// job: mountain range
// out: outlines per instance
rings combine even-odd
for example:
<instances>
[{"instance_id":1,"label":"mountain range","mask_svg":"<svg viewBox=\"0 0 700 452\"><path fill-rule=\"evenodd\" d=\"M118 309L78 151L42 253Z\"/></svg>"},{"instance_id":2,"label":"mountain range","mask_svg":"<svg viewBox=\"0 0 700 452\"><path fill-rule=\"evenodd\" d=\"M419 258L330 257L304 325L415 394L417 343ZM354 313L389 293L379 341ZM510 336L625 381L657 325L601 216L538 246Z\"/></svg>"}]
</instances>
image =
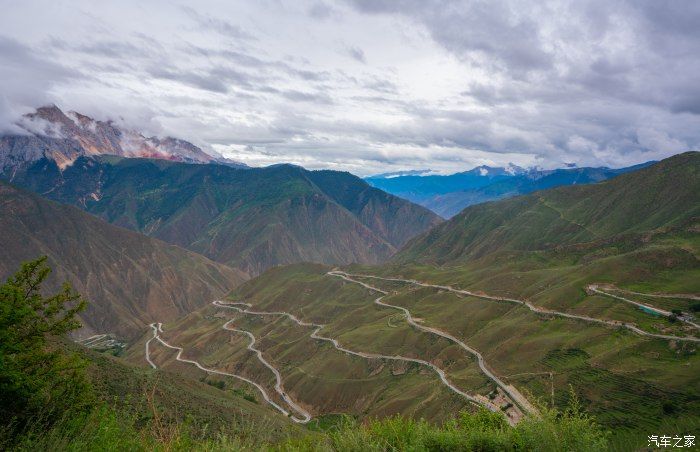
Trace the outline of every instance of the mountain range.
<instances>
[{"instance_id":1,"label":"mountain range","mask_svg":"<svg viewBox=\"0 0 700 452\"><path fill-rule=\"evenodd\" d=\"M307 261L333 264L378 263L387 259L409 239L439 223L441 218L426 209L371 187L352 174L333 171L309 171L290 165L243 169L217 164L196 165L165 161L104 156L81 156L63 170L56 161L44 158L14 174L13 183L60 202L75 205L111 223L178 245L239 269L253 277L271 266Z\"/></svg>"},{"instance_id":2,"label":"mountain range","mask_svg":"<svg viewBox=\"0 0 700 452\"><path fill-rule=\"evenodd\" d=\"M79 156L114 155L125 157L142 157L192 163L219 163L240 167L244 165L207 152L187 141L171 137L147 137L137 131L120 126L112 121L100 121L74 111L64 112L54 105L37 108L35 112L24 115L15 125L21 132L0 137L0 173L10 180L16 171L42 158L48 158L55 161L60 168L65 168L74 162Z\"/></svg>"},{"instance_id":3,"label":"mountain range","mask_svg":"<svg viewBox=\"0 0 700 452\"><path fill-rule=\"evenodd\" d=\"M501 201L470 206L449 221L412 240L394 259L401 262L428 261L440 264L461 262L506 250L534 251L606 239L620 235L671 227L700 216L700 204L697 197L700 192L700 153L694 152L679 155L642 169L596 184L560 187ZM676 185L673 181L684 181Z\"/></svg>"},{"instance_id":4,"label":"mountain range","mask_svg":"<svg viewBox=\"0 0 700 452\"><path fill-rule=\"evenodd\" d=\"M77 112L65 113L54 105L24 116L19 124L28 134L0 136L0 178L59 202L75 205L109 222L186 248L254 276L272 266L307 261L331 264L378 263L387 259L409 239L440 222L440 218L428 210L374 188L349 173L333 171L309 171L293 165L276 165L265 168L249 168L207 153L188 142L172 138L147 138L139 132L122 128L109 121L96 121Z\"/></svg>"},{"instance_id":5,"label":"mountain range","mask_svg":"<svg viewBox=\"0 0 700 452\"><path fill-rule=\"evenodd\" d=\"M498 422L516 424L539 406L565 410L574 395L621 444L642 448L647 434L675 426L690 433L700 423L700 359L696 353L699 277L700 153L691 152L629 168L569 168L547 171L515 167L482 167L445 177L416 172L388 173L363 180L345 171L311 171L288 164L255 169L224 161L182 140L157 138L47 106L20 121L27 134L0 137L0 279L10 276L22 262L44 254L54 270L46 290L54 290L67 280L90 301L76 339L105 334L124 342L118 362L91 357L112 392L142 390L144 378L162 375L170 410L195 413L207 425L210 408L251 412L254 419L284 429L290 422L332 425L339 412L362 419L402 414L441 423L478 404L506 415ZM398 195L432 206L449 220Z\"/></svg>"},{"instance_id":6,"label":"mountain range","mask_svg":"<svg viewBox=\"0 0 700 452\"><path fill-rule=\"evenodd\" d=\"M360 417L407 413L441 422L448 413L461 410L465 402L419 359L441 368L446 380L463 391L501 403L500 409L510 416L519 399L501 391L513 388L543 406L566 407L574 393L581 406L609 431L618 450L638 450L646 444L645 432L668 428L691 431L700 423L700 365L697 328L674 315L662 316L634 302L690 316L700 292L698 238L700 211L700 152L677 155L634 172L595 184L561 187L468 207L460 214L409 241L391 260L381 265L354 265L338 268L304 264L274 268L237 287L227 298L232 307L210 306L167 326L165 337L198 350L203 361L235 362L244 375L264 382L274 395L274 380L253 354L244 354L245 336L216 336L221 324L204 320L220 314L240 331L248 331L264 344L265 358L283 374L284 392L313 414L344 412ZM171 369L175 363L161 358L158 364ZM616 298L594 289L605 286ZM138 343L131 358L140 360ZM324 325L314 332L308 324Z\"/></svg>"},{"instance_id":7,"label":"mountain range","mask_svg":"<svg viewBox=\"0 0 700 452\"><path fill-rule=\"evenodd\" d=\"M560 186L594 183L609 179L625 173L635 171L649 165L653 161L629 167L614 169L603 167L566 168L549 170L533 168L526 169L513 165L502 167L479 166L468 171L447 175L432 174L427 170L387 173L364 178L370 185L424 206L445 218L454 216L467 206Z\"/></svg>"}]
</instances>

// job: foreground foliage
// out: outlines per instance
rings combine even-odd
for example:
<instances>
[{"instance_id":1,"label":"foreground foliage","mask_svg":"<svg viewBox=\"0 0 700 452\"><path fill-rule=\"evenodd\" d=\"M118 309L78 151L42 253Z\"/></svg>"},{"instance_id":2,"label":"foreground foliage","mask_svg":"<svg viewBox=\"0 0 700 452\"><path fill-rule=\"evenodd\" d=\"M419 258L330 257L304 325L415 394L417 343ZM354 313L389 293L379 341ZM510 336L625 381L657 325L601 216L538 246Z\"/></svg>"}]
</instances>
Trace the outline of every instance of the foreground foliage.
<instances>
[{"instance_id":1,"label":"foreground foliage","mask_svg":"<svg viewBox=\"0 0 700 452\"><path fill-rule=\"evenodd\" d=\"M84 373L85 362L74 354L65 352L55 341L64 335L81 326L75 316L86 307L85 301L67 284L56 294L46 297L41 294L41 285L50 272L44 257L37 260L23 264L20 270L0 287L0 418L10 421L15 428L21 428L31 419L39 417L48 422L70 410L75 410L89 404L90 392Z\"/></svg>"},{"instance_id":2,"label":"foreground foliage","mask_svg":"<svg viewBox=\"0 0 700 452\"><path fill-rule=\"evenodd\" d=\"M277 443L260 442L252 435L245 438L227 436L225 432L212 438L193 438L183 426L161 424L156 421L140 427L135 418L104 406L88 414L65 419L46 432L40 426L27 432L16 446L16 450L65 450L76 451L109 450L267 450L294 451L445 451L449 450L512 451L572 451L605 450L607 446L607 434L592 420L576 409L570 409L563 413L548 411L541 416L526 419L515 427L509 426L501 415L483 411L475 413L461 413L458 418L439 427L422 420L414 420L397 416L361 424L347 419L334 429L325 433L311 432L306 436Z\"/></svg>"}]
</instances>

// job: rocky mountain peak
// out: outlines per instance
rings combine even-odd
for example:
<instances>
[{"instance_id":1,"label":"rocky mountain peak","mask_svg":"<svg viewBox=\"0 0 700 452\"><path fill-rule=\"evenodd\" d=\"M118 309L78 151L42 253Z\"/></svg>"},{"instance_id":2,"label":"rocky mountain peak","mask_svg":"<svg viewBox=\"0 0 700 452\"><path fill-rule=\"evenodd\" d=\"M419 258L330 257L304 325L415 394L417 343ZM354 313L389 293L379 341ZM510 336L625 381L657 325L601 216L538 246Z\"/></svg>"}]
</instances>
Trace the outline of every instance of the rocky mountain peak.
<instances>
[{"instance_id":1,"label":"rocky mountain peak","mask_svg":"<svg viewBox=\"0 0 700 452\"><path fill-rule=\"evenodd\" d=\"M38 107L35 112L25 115L17 124L28 133L24 135L13 135L0 137L0 174L14 172L23 165L40 159L44 157L57 162L62 169L71 164L78 157L84 155L114 155L130 158L154 158L189 163L220 163L232 166L246 167L245 165L214 155L187 141L172 137L146 137L141 132L123 127L112 121L100 121L78 112L73 111L65 112L55 104Z\"/></svg>"}]
</instances>

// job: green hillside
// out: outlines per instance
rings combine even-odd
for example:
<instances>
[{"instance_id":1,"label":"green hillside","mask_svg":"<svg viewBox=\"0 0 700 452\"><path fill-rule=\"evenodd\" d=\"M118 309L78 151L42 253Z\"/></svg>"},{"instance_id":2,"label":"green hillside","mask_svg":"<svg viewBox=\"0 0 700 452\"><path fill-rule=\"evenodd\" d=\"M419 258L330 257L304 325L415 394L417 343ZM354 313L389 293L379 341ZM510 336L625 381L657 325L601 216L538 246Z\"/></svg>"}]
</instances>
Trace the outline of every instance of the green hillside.
<instances>
[{"instance_id":1,"label":"green hillside","mask_svg":"<svg viewBox=\"0 0 700 452\"><path fill-rule=\"evenodd\" d=\"M359 424L353 418L345 416L319 417L305 426L295 425L260 402L233 381L209 374L195 380L162 370L144 370L109 357L82 350L65 342L65 334L81 326L74 316L86 306L81 296L66 285L57 293L44 295L43 283L50 269L43 258L26 264L0 287L0 374L2 423L0 427L0 449L21 451L46 450L164 450L257 450L322 451L368 450L519 450L598 450L608 445L607 434L594 421L581 412L577 402L573 400L566 412L544 409L539 416L525 419L513 427L498 413L463 411L441 425L399 416Z\"/></svg>"},{"instance_id":2,"label":"green hillside","mask_svg":"<svg viewBox=\"0 0 700 452\"><path fill-rule=\"evenodd\" d=\"M700 152L691 152L672 157L649 167L597 184L556 188L510 199L469 207L449 221L410 241L393 260L398 263L418 262L441 264L456 264L497 252L542 250L585 242L602 242L622 234L640 233L667 227L679 226L700 215Z\"/></svg>"},{"instance_id":3,"label":"green hillside","mask_svg":"<svg viewBox=\"0 0 700 452\"><path fill-rule=\"evenodd\" d=\"M115 157L82 158L61 172L53 161L44 159L14 177L13 182L58 201L76 205L110 222L183 247L255 275L272 266L307 261L332 264L377 263L385 260L409 239L438 223L440 218L424 208L372 188L360 179L347 173L328 171L315 172L288 165L251 169L237 169L222 165L193 165L142 159L122 159Z\"/></svg>"},{"instance_id":4,"label":"green hillside","mask_svg":"<svg viewBox=\"0 0 700 452\"><path fill-rule=\"evenodd\" d=\"M641 171L595 185L554 189L466 209L462 214L409 242L396 258L382 265L349 265L341 267L307 263L275 267L236 287L221 303L194 306L178 317L151 315L152 327L141 323L140 335L122 354L134 366L159 368L139 372L182 376L188 383L202 379L280 420L280 411L303 424L306 414L312 420L290 439L255 439L255 446L310 450L361 450L359 444L437 450L488 444L492 450L526 448L528 434L551 438L551 449L582 450L581 444L566 446L567 433L553 434L568 417L556 415L574 404L593 417L609 435L585 423L593 449L637 450L646 446L649 431L681 436L694 434L700 424L700 334L697 317L700 288L700 229L698 225L698 153L688 153L664 160ZM372 218L378 232L394 211L403 216L406 207L332 172L307 172L291 167L269 168L287 190L283 193L260 186L255 199L225 211L260 228L246 208L269 214L290 203L307 218L315 218L306 200L333 205L370 232ZM180 197L172 212L196 199L224 205L237 199L232 191L218 199L216 189L204 197L182 190L193 171L171 163L121 162L131 197L109 196L109 185L93 204L109 207L101 216L134 208L139 215L115 216L111 221L152 218L138 225L164 231L149 213L149 206ZM164 171L169 184L146 196L143 187ZM314 233L311 223L299 224L295 238ZM471 443L475 427L485 436L484 443ZM210 442L207 447L245 448L237 441L232 447ZM306 178L287 178L288 172L301 172ZM386 244L389 235L372 235ZM125 375L107 385L117 387Z\"/></svg>"}]
</instances>

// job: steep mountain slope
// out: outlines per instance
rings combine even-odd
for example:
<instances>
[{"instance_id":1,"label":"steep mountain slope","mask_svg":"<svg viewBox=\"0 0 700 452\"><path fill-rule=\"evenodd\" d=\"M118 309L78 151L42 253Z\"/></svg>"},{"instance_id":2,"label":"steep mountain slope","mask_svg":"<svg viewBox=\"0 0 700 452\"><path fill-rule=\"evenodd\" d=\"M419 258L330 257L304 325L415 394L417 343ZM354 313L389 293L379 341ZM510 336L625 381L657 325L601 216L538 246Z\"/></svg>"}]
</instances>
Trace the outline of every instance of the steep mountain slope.
<instances>
[{"instance_id":1,"label":"steep mountain slope","mask_svg":"<svg viewBox=\"0 0 700 452\"><path fill-rule=\"evenodd\" d=\"M109 333L128 339L141 335L149 322L164 318L174 319L203 305L234 287L242 280L244 275L237 271L180 248L107 223L74 207L58 204L0 182L0 278L5 278L14 273L21 262L46 254L54 271L50 277L49 289L54 289L66 279L89 300L89 307L83 314L84 334Z\"/></svg>"},{"instance_id":2,"label":"steep mountain slope","mask_svg":"<svg viewBox=\"0 0 700 452\"><path fill-rule=\"evenodd\" d=\"M557 188L514 198L469 207L451 220L412 240L395 258L396 263L416 261L442 264L461 262L498 251L519 250L528 251L607 239L625 233L639 232L678 225L700 215L700 152L691 152L672 157L647 168L597 184Z\"/></svg>"},{"instance_id":3,"label":"steep mountain slope","mask_svg":"<svg viewBox=\"0 0 700 452\"><path fill-rule=\"evenodd\" d=\"M389 176L375 176L365 179L371 185L424 206L446 218L450 218L466 207L471 205L529 193L539 190L561 186L586 184L603 181L622 174L640 169L651 164L646 163L625 168L616 169L604 168L571 168L550 170L524 169L514 166L499 168L480 166L469 171L445 176L437 175L421 176L417 175Z\"/></svg>"},{"instance_id":4,"label":"steep mountain slope","mask_svg":"<svg viewBox=\"0 0 700 452\"><path fill-rule=\"evenodd\" d=\"M420 227L429 227L439 223L438 218L427 209L422 209L397 197L371 187L360 179L349 173L333 171L315 171L307 173L309 179L336 202L348 210L373 232L389 243L398 248L416 235L416 224Z\"/></svg>"},{"instance_id":5,"label":"steep mountain slope","mask_svg":"<svg viewBox=\"0 0 700 452\"><path fill-rule=\"evenodd\" d=\"M374 189L350 174L330 171L312 172L290 165L241 170L222 165L192 165L144 159L94 158L81 157L62 170L53 160L43 159L15 175L14 181L50 198L82 207L108 221L195 251L217 261L229 264L253 275L275 265L307 261L335 264L382 262L412 237L439 223L439 217L424 208Z\"/></svg>"},{"instance_id":6,"label":"steep mountain slope","mask_svg":"<svg viewBox=\"0 0 700 452\"><path fill-rule=\"evenodd\" d=\"M11 179L13 174L24 166L45 157L55 160L62 169L83 155L115 155L127 157L144 157L194 163L206 163L217 162L242 167L246 166L217 156L210 155L198 147L186 141L170 137L146 137L139 132L121 127L111 121L98 121L76 112L64 112L54 105L40 108L22 118L17 125L27 132L21 135L8 135L0 137L0 173Z\"/></svg>"}]
</instances>

